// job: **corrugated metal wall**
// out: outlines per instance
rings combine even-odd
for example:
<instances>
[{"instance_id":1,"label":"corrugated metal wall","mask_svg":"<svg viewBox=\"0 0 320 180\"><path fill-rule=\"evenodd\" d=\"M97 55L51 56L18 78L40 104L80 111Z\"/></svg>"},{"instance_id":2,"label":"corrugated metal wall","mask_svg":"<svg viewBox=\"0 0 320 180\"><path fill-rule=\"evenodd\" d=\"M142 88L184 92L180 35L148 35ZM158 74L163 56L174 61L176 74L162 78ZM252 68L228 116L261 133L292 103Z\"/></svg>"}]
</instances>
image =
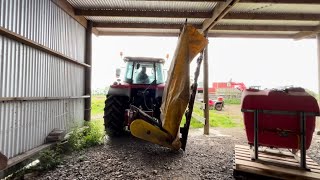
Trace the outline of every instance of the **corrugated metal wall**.
<instances>
[{"instance_id":1,"label":"corrugated metal wall","mask_svg":"<svg viewBox=\"0 0 320 180\"><path fill-rule=\"evenodd\" d=\"M56 57L43 52L2 36L0 36L0 97L39 97L80 96L84 95L84 67L62 60ZM82 122L84 113L84 99L71 99L65 100L0 102L0 151L9 158L34 148L44 143L44 139L53 128L71 129L69 128L76 123ZM49 0L0 0L0 26L75 59L84 63L85 39L85 29L80 24Z\"/></svg>"}]
</instances>

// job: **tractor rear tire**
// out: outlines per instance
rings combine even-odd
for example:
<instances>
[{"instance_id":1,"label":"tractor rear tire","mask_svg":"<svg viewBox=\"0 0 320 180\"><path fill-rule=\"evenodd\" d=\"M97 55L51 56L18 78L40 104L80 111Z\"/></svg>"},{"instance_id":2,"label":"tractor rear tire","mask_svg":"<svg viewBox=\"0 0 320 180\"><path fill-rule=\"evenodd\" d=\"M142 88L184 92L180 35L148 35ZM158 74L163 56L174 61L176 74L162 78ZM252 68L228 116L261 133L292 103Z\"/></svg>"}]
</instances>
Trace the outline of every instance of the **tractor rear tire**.
<instances>
[{"instance_id":1,"label":"tractor rear tire","mask_svg":"<svg viewBox=\"0 0 320 180\"><path fill-rule=\"evenodd\" d=\"M124 134L125 118L125 109L127 108L128 104L128 98L123 96L119 96L109 95L106 100L105 102L104 115L104 124L106 133L111 137L120 136Z\"/></svg>"}]
</instances>

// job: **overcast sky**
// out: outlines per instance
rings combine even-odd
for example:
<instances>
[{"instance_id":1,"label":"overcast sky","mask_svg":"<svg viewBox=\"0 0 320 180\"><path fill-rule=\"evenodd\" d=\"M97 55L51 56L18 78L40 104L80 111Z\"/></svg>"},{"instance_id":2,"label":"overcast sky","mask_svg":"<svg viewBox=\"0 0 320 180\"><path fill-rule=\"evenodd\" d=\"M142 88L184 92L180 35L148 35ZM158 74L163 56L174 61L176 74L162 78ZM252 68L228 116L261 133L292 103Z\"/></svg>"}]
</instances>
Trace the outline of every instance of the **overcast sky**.
<instances>
[{"instance_id":1,"label":"overcast sky","mask_svg":"<svg viewBox=\"0 0 320 180\"><path fill-rule=\"evenodd\" d=\"M317 61L316 40L305 40L297 41L285 39L250 39L228 38L209 38L209 85L213 82L226 82L230 80L237 82L244 82L246 86L257 85L267 88L290 85L298 86L309 89L314 91L318 91L317 74ZM97 37L93 36L93 89L102 88L111 84L115 79L115 68L123 66L123 62L120 57L120 51L125 56L137 56L160 57L165 58L166 54L169 54L169 61L171 60L176 46L177 41L177 37L137 37L111 36ZM171 64L167 61L166 66Z\"/></svg>"}]
</instances>

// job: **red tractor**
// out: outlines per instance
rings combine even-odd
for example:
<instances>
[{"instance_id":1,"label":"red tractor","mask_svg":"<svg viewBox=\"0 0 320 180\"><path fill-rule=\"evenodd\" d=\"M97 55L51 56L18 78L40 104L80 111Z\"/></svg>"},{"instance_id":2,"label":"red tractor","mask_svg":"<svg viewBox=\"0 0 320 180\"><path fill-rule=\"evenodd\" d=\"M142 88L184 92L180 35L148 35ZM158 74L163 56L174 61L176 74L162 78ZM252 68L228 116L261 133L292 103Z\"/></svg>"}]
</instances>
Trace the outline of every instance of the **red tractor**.
<instances>
[{"instance_id":1,"label":"red tractor","mask_svg":"<svg viewBox=\"0 0 320 180\"><path fill-rule=\"evenodd\" d=\"M130 104L141 109L149 115L158 119L160 119L160 108L162 100L162 95L165 87L164 82L165 81L163 67L165 60L160 58L134 57L124 57L124 61L126 62L126 69L122 78L122 82L119 78L109 89L105 103L104 114L104 123L106 132L110 136L115 136L123 134L130 125ZM117 77L119 77L120 71L118 68L117 73Z\"/></svg>"}]
</instances>

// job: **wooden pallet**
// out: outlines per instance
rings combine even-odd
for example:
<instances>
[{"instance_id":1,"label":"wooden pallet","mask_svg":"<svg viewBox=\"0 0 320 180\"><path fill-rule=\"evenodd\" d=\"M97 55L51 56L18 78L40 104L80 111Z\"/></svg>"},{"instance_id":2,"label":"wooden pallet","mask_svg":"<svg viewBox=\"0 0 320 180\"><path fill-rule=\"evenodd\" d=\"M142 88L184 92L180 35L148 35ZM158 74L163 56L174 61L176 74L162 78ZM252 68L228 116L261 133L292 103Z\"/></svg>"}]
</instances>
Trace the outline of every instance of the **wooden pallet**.
<instances>
[{"instance_id":1,"label":"wooden pallet","mask_svg":"<svg viewBox=\"0 0 320 180\"><path fill-rule=\"evenodd\" d=\"M259 152L259 160L255 161L251 161L251 151L248 146L239 145L235 145L234 170L234 177L237 179L290 179L301 179L310 180L308 179L316 180L320 180L320 166L311 159L312 158L307 157L307 166L310 170L310 171L299 168L299 164L297 160L293 156L288 153L271 152L265 151Z\"/></svg>"}]
</instances>

